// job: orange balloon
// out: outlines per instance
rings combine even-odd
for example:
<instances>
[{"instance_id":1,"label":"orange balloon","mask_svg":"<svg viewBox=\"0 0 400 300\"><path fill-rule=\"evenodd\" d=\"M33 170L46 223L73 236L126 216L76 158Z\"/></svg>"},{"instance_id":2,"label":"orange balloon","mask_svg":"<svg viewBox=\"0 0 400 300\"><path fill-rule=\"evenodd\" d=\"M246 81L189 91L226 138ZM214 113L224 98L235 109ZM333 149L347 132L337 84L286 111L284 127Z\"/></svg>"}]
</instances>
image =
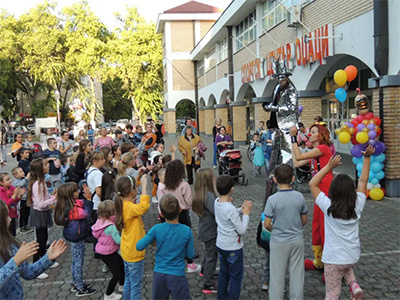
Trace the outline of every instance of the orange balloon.
<instances>
[{"instance_id":1,"label":"orange balloon","mask_svg":"<svg viewBox=\"0 0 400 300\"><path fill-rule=\"evenodd\" d=\"M375 131L378 132L379 132L380 128L379 126L375 126Z\"/></svg>"},{"instance_id":2,"label":"orange balloon","mask_svg":"<svg viewBox=\"0 0 400 300\"><path fill-rule=\"evenodd\" d=\"M352 81L357 77L358 71L356 67L352 65L350 65L346 67L344 71L347 73L347 81L351 82Z\"/></svg>"},{"instance_id":3,"label":"orange balloon","mask_svg":"<svg viewBox=\"0 0 400 300\"><path fill-rule=\"evenodd\" d=\"M375 119L371 119L370 121L369 119L369 124L376 124L376 120Z\"/></svg>"},{"instance_id":4,"label":"orange balloon","mask_svg":"<svg viewBox=\"0 0 400 300\"><path fill-rule=\"evenodd\" d=\"M362 125L363 123L366 127L369 123L369 120L366 119L362 121Z\"/></svg>"}]
</instances>

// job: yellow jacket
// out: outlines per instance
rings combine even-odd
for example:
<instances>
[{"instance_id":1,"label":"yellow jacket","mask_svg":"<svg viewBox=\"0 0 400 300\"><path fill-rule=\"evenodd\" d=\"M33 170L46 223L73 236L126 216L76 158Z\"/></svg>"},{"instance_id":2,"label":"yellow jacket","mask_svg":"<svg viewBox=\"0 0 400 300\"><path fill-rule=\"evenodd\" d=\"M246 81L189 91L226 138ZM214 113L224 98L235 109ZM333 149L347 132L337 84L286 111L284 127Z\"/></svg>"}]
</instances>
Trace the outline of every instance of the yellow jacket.
<instances>
[{"instance_id":1,"label":"yellow jacket","mask_svg":"<svg viewBox=\"0 0 400 300\"><path fill-rule=\"evenodd\" d=\"M186 135L182 135L178 143L178 145L179 151L183 154L186 150L187 154L187 156L183 155L183 163L186 165L191 165L192 162L193 148L197 146L197 144L202 141L201 140L199 136L195 134L193 134L194 138L191 139L191 142L186 139ZM196 165L200 165L200 160L196 160L195 163Z\"/></svg>"},{"instance_id":2,"label":"yellow jacket","mask_svg":"<svg viewBox=\"0 0 400 300\"><path fill-rule=\"evenodd\" d=\"M124 261L131 262L137 262L143 260L145 257L145 250L141 251L136 251L136 246L137 242L145 236L145 230L143 221L141 217L143 215L146 213L150 206L150 199L149 195L140 195L140 203L136 204L130 201L123 201L123 224L124 224L121 237L121 242L120 247L121 251L121 255Z\"/></svg>"}]
</instances>

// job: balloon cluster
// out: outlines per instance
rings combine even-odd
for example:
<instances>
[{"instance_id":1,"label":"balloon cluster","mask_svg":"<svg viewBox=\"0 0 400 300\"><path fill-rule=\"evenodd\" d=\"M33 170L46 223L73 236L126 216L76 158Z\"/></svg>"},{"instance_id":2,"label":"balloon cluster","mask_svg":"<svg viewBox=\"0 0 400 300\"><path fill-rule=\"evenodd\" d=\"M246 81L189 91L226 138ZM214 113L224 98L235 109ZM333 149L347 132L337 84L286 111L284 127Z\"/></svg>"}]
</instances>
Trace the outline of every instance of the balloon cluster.
<instances>
[{"instance_id":1,"label":"balloon cluster","mask_svg":"<svg viewBox=\"0 0 400 300\"><path fill-rule=\"evenodd\" d=\"M367 188L369 191L369 196L374 200L381 200L384 195L384 191L379 182L381 180L385 177L385 173L383 172L385 156L383 153L386 148L385 144L377 139L381 134L383 130L380 128L381 120L379 117L375 117L373 112L369 112L364 115L359 115L350 122L343 122L342 126L334 131L336 135L338 135L339 142L346 144L350 141L353 145L350 152L353 157L353 162L356 166L358 177L360 177L363 165L363 160L364 158L361 152L365 150L368 145L375 147L375 153L371 156L371 160L369 178Z\"/></svg>"},{"instance_id":2,"label":"balloon cluster","mask_svg":"<svg viewBox=\"0 0 400 300\"><path fill-rule=\"evenodd\" d=\"M74 98L69 107L75 120L79 122L80 121L81 121L83 117L86 112L86 108L85 107L78 98Z\"/></svg>"},{"instance_id":3,"label":"balloon cluster","mask_svg":"<svg viewBox=\"0 0 400 300\"><path fill-rule=\"evenodd\" d=\"M343 88L342 87L347 83L345 82L350 82L354 80L357 77L358 71L356 67L352 65L350 65L345 68L345 70L340 69L335 72L334 75L334 79L335 83L340 87L335 91L335 96L338 101L342 103L346 102L347 96L347 91Z\"/></svg>"}]
</instances>

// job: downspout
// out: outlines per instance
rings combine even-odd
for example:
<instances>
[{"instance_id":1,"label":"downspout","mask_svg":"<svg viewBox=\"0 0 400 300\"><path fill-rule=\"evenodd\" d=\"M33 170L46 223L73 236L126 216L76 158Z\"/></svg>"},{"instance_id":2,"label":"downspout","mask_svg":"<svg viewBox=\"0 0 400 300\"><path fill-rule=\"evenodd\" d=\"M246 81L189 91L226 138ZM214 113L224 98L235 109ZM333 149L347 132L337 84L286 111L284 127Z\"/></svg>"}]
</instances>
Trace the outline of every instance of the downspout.
<instances>
[{"instance_id":1,"label":"downspout","mask_svg":"<svg viewBox=\"0 0 400 300\"><path fill-rule=\"evenodd\" d=\"M232 39L233 41L232 30L232 26L227 26L228 34L228 72L229 92L229 97L231 102L235 101L234 100L234 74L233 53L233 44ZM234 135L233 116L233 111L231 106L229 107L231 119L232 133L232 139Z\"/></svg>"},{"instance_id":2,"label":"downspout","mask_svg":"<svg viewBox=\"0 0 400 300\"><path fill-rule=\"evenodd\" d=\"M197 131L198 135L200 135L200 126L199 113L199 109L198 92L198 84L197 67L197 61L194 61L194 87L195 97L196 113Z\"/></svg>"}]
</instances>

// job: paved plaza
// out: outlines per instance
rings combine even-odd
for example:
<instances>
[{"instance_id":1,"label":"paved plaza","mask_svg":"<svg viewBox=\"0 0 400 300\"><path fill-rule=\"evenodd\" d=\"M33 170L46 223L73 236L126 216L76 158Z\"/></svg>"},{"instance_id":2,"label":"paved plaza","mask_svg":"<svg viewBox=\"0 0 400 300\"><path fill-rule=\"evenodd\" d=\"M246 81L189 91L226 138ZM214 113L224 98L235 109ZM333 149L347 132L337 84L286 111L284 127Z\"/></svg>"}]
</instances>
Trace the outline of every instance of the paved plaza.
<instances>
[{"instance_id":1,"label":"paved plaza","mask_svg":"<svg viewBox=\"0 0 400 300\"><path fill-rule=\"evenodd\" d=\"M362 249L361 259L355 268L355 274L361 287L364 291L365 299L400 299L399 285L400 273L400 237L399 198L385 198L379 202L368 200L360 224L360 233ZM263 267L265 260L264 250L256 246L256 233L261 214L265 189L265 174L257 178L253 177L252 166L244 154L246 149L242 148L244 170L249 180L248 186L235 185L234 203L238 206L246 199L253 201L253 209L250 216L250 226L244 237L245 272L241 295L241 299L268 299L268 292L261 291ZM71 282L71 257L69 249L58 260L60 266L55 269L48 270L49 278L45 280L36 280L28 281L22 280L26 299L74 299L75 295L69 291ZM84 299L102 299L111 276L110 272L102 273L102 262L93 258L93 248L92 244L86 244L86 250L84 276L86 282L92 284L98 293ZM304 299L323 299L325 294L325 287L322 283L322 271L305 271ZM143 299L151 299L155 248L149 245L145 260L145 276L143 284ZM313 208L313 200L306 183L299 186L298 190L304 194L309 210L309 221L305 228L305 258L312 258L311 241L311 224ZM192 299L216 299L216 295L203 295L201 291L202 285L202 278L197 274L187 274L191 292ZM203 255L203 246L197 239L198 227L198 216L191 214L196 251L201 256L195 263L201 263ZM158 222L156 205L151 203L151 208L143 218L147 231ZM209 137L204 140L209 149L206 153L208 159L202 162L202 167L212 167L212 141ZM62 237L62 227L56 226L49 230L50 241ZM20 240L30 241L36 238L33 233L25 236L17 235ZM177 144L177 138L173 137L165 137L166 145ZM3 170L10 171L17 163L10 156L8 166ZM350 295L347 287L343 286L342 299L349 299ZM351 171L353 166L343 166L341 170ZM178 152L177 157L182 157ZM288 290L288 280L286 284Z\"/></svg>"}]
</instances>

